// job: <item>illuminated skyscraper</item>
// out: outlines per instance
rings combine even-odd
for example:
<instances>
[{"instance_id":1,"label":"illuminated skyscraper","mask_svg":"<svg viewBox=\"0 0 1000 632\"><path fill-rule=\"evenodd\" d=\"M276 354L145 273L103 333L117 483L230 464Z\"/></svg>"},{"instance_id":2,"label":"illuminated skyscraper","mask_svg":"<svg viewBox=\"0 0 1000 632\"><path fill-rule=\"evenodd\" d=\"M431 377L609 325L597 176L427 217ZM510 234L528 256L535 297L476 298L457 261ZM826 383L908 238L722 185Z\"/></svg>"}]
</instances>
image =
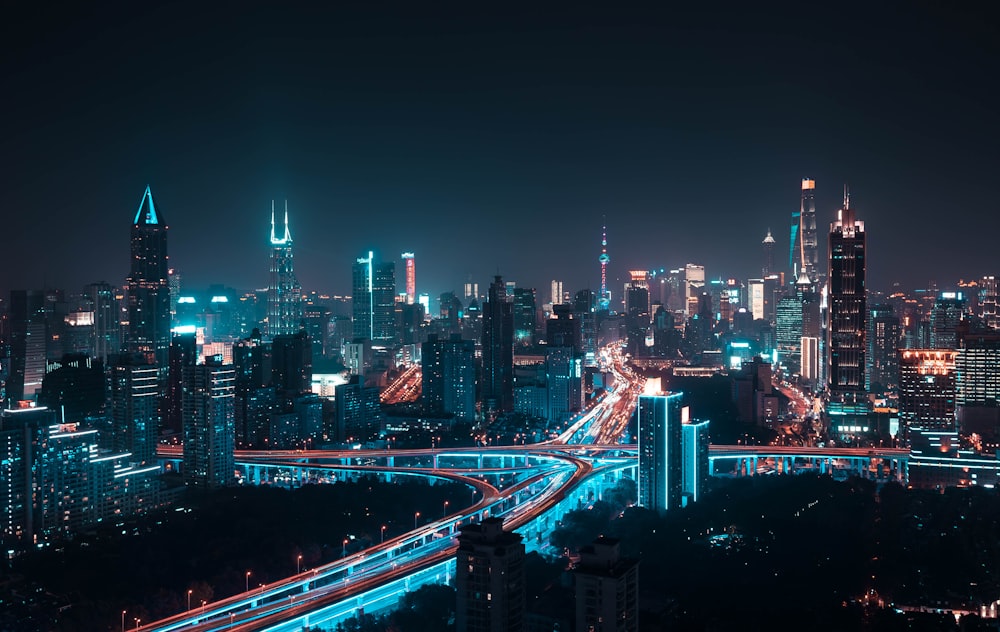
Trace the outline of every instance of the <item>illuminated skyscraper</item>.
<instances>
[{"instance_id":1,"label":"illuminated skyscraper","mask_svg":"<svg viewBox=\"0 0 1000 632\"><path fill-rule=\"evenodd\" d=\"M167 226L154 201L148 185L134 217L131 233L131 267L127 281L128 319L125 346L128 352L143 354L150 363L165 371L167 365L170 340L170 296L168 280Z\"/></svg>"},{"instance_id":2,"label":"illuminated skyscraper","mask_svg":"<svg viewBox=\"0 0 1000 632\"><path fill-rule=\"evenodd\" d=\"M222 364L221 356L206 357L205 364L183 367L183 388L182 399L184 440L183 449L183 473L186 484L195 487L213 488L234 483L235 413L234 409L235 373L233 366Z\"/></svg>"},{"instance_id":3,"label":"illuminated skyscraper","mask_svg":"<svg viewBox=\"0 0 1000 632\"><path fill-rule=\"evenodd\" d=\"M405 268L405 278L407 303L412 304L416 301L415 263L414 253L410 252L408 253L402 253L401 257L404 262Z\"/></svg>"},{"instance_id":4,"label":"illuminated skyscraper","mask_svg":"<svg viewBox=\"0 0 1000 632\"><path fill-rule=\"evenodd\" d=\"M773 252L775 241L769 228L767 234L762 242L762 246L764 258L762 269L762 276L766 277L774 272L774 256Z\"/></svg>"},{"instance_id":5,"label":"illuminated skyscraper","mask_svg":"<svg viewBox=\"0 0 1000 632\"><path fill-rule=\"evenodd\" d=\"M959 323L963 318L966 305L962 292L942 292L936 300L930 315L930 347L936 349L954 349L958 347L956 331Z\"/></svg>"},{"instance_id":6,"label":"illuminated skyscraper","mask_svg":"<svg viewBox=\"0 0 1000 632\"><path fill-rule=\"evenodd\" d=\"M998 291L997 280L995 276L983 276L979 284L979 302L980 316L987 326L995 329L1000 328L1000 300L998 300Z\"/></svg>"},{"instance_id":7,"label":"illuminated skyscraper","mask_svg":"<svg viewBox=\"0 0 1000 632\"><path fill-rule=\"evenodd\" d=\"M687 408L681 406L683 394L678 392L670 393L660 392L659 380L649 380L645 393L638 398L638 505L661 513L680 507L682 502L683 486L682 423L687 415Z\"/></svg>"},{"instance_id":8,"label":"illuminated skyscraper","mask_svg":"<svg viewBox=\"0 0 1000 632\"><path fill-rule=\"evenodd\" d=\"M453 334L447 339L438 339L437 335L431 334L422 346L422 399L425 410L437 414L454 414L457 419L475 420L475 346L473 340L463 340L459 334Z\"/></svg>"},{"instance_id":9,"label":"illuminated skyscraper","mask_svg":"<svg viewBox=\"0 0 1000 632\"><path fill-rule=\"evenodd\" d=\"M865 385L866 319L866 236L864 222L856 219L845 187L844 207L838 211L838 220L831 224L829 239L828 309L829 321L827 333L828 385L832 396L861 393Z\"/></svg>"},{"instance_id":10,"label":"illuminated skyscraper","mask_svg":"<svg viewBox=\"0 0 1000 632\"><path fill-rule=\"evenodd\" d=\"M515 288L513 295L513 310L515 341L518 345L527 346L533 344L536 328L537 318L536 293L534 288Z\"/></svg>"},{"instance_id":11,"label":"illuminated skyscraper","mask_svg":"<svg viewBox=\"0 0 1000 632\"><path fill-rule=\"evenodd\" d=\"M159 388L157 368L142 361L137 364L129 363L128 356L124 356L111 369L112 444L117 452L131 452L131 461L137 463L154 463L159 432L158 401Z\"/></svg>"},{"instance_id":12,"label":"illuminated skyscraper","mask_svg":"<svg viewBox=\"0 0 1000 632\"><path fill-rule=\"evenodd\" d=\"M811 279L816 279L818 275L818 244L814 194L815 190L815 181L811 179L803 179L799 218L800 222L800 236L799 271Z\"/></svg>"},{"instance_id":13,"label":"illuminated skyscraper","mask_svg":"<svg viewBox=\"0 0 1000 632\"><path fill-rule=\"evenodd\" d=\"M958 352L953 350L932 350L909 349L900 351L900 375L899 408L900 422L904 429L904 436L908 429L915 427L930 430L954 430L956 426L956 366L955 362Z\"/></svg>"},{"instance_id":14,"label":"illuminated skyscraper","mask_svg":"<svg viewBox=\"0 0 1000 632\"><path fill-rule=\"evenodd\" d=\"M514 336L512 303L507 300L506 288L501 276L497 275L490 286L487 302L483 305L482 328L482 345L483 379L481 387L482 411L489 416L513 410L513 340Z\"/></svg>"},{"instance_id":15,"label":"illuminated skyscraper","mask_svg":"<svg viewBox=\"0 0 1000 632\"><path fill-rule=\"evenodd\" d=\"M377 344L393 343L395 336L395 262L375 262L373 251L369 251L367 257L358 258L353 267L353 314L355 338L366 338Z\"/></svg>"},{"instance_id":16,"label":"illuminated skyscraper","mask_svg":"<svg viewBox=\"0 0 1000 632\"><path fill-rule=\"evenodd\" d=\"M279 335L289 335L298 332L303 319L302 291L294 273L292 243L288 223L287 200L285 206L283 234L279 237L275 229L274 203L272 202L270 242L271 248L270 274L267 297L267 313L266 334L272 338Z\"/></svg>"},{"instance_id":17,"label":"illuminated skyscraper","mask_svg":"<svg viewBox=\"0 0 1000 632\"><path fill-rule=\"evenodd\" d=\"M895 389L899 383L899 351L901 339L900 321L891 304L876 304L870 310L868 316L868 347L866 356L867 364L865 391L879 393Z\"/></svg>"}]
</instances>

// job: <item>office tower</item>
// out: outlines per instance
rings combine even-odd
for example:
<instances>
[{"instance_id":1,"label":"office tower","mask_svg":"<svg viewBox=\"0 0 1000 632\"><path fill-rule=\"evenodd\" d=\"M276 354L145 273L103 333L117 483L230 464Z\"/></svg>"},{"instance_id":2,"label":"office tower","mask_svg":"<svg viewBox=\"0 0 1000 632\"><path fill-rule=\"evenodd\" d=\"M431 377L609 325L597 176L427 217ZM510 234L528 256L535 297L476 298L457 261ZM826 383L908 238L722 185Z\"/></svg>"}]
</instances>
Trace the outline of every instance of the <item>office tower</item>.
<instances>
[{"instance_id":1,"label":"office tower","mask_svg":"<svg viewBox=\"0 0 1000 632\"><path fill-rule=\"evenodd\" d=\"M765 318L765 283L764 279L750 279L747 281L748 291L748 303L747 307L752 316L753 320L761 320Z\"/></svg>"},{"instance_id":2,"label":"office tower","mask_svg":"<svg viewBox=\"0 0 1000 632\"><path fill-rule=\"evenodd\" d=\"M147 363L145 356L134 354L120 355L111 369L111 444L116 452L131 453L131 462L142 464L155 462L159 433L158 405L159 401L159 369Z\"/></svg>"},{"instance_id":3,"label":"office tower","mask_svg":"<svg viewBox=\"0 0 1000 632\"><path fill-rule=\"evenodd\" d=\"M45 371L47 335L45 297L44 292L32 290L12 290L10 296L10 364L6 389L8 402L13 403L22 400L33 400L36 393L41 387Z\"/></svg>"},{"instance_id":4,"label":"office tower","mask_svg":"<svg viewBox=\"0 0 1000 632\"><path fill-rule=\"evenodd\" d=\"M865 382L866 322L867 315L865 285L866 279L866 236L864 222L856 219L845 187L844 207L838 211L838 220L831 224L829 237L828 310L827 350L828 386L832 398L854 397L863 391Z\"/></svg>"},{"instance_id":5,"label":"office tower","mask_svg":"<svg viewBox=\"0 0 1000 632\"><path fill-rule=\"evenodd\" d=\"M979 284L979 314L985 325L994 329L1000 328L1000 300L998 300L997 278L991 275L989 276L983 276Z\"/></svg>"},{"instance_id":6,"label":"office tower","mask_svg":"<svg viewBox=\"0 0 1000 632\"><path fill-rule=\"evenodd\" d=\"M636 632L638 628L639 611L638 596L638 574L639 560L621 557L619 540L600 535L592 544L580 548L580 560L573 572L575 583L576 632Z\"/></svg>"},{"instance_id":7,"label":"office tower","mask_svg":"<svg viewBox=\"0 0 1000 632\"><path fill-rule=\"evenodd\" d=\"M710 475L709 460L709 421L686 421L682 426L682 489L685 499L691 502L697 502L707 490Z\"/></svg>"},{"instance_id":8,"label":"office tower","mask_svg":"<svg viewBox=\"0 0 1000 632\"><path fill-rule=\"evenodd\" d=\"M117 353L120 347L120 336L118 319L119 307L115 298L115 289L106 282L88 284L84 289L84 294L88 301L93 312L93 332L91 345L93 356L107 363L109 355Z\"/></svg>"},{"instance_id":9,"label":"office tower","mask_svg":"<svg viewBox=\"0 0 1000 632\"><path fill-rule=\"evenodd\" d=\"M639 505L662 513L681 506L683 490L682 422L687 418L687 407L681 407L683 393L665 393L660 390L659 380L651 379L647 381L645 393L639 397L638 408L638 495Z\"/></svg>"},{"instance_id":10,"label":"office tower","mask_svg":"<svg viewBox=\"0 0 1000 632\"><path fill-rule=\"evenodd\" d=\"M685 281L685 300L683 309L687 311L688 315L692 315L696 312L696 308L697 301L705 285L705 271L704 266L690 263L684 267Z\"/></svg>"},{"instance_id":11,"label":"office tower","mask_svg":"<svg viewBox=\"0 0 1000 632\"><path fill-rule=\"evenodd\" d=\"M814 383L820 380L825 361L823 354L825 346L822 334L821 305L821 295L815 291L813 285L803 274L796 286L797 295L801 298L802 320L801 360L800 367L802 378Z\"/></svg>"},{"instance_id":12,"label":"office tower","mask_svg":"<svg viewBox=\"0 0 1000 632\"><path fill-rule=\"evenodd\" d=\"M597 336L597 295L588 288L577 292L574 297L573 311L576 318L580 321L581 339L581 348L584 358L584 366L590 367L597 366L597 353L598 349Z\"/></svg>"},{"instance_id":13,"label":"office tower","mask_svg":"<svg viewBox=\"0 0 1000 632\"><path fill-rule=\"evenodd\" d=\"M773 388L772 379L772 369L770 363L758 357L754 357L751 361L743 361L740 371L735 377L733 384L733 399L735 400L738 416L742 422L761 425L778 420L778 397Z\"/></svg>"},{"instance_id":14,"label":"office tower","mask_svg":"<svg viewBox=\"0 0 1000 632\"><path fill-rule=\"evenodd\" d=\"M791 374L796 374L800 372L800 368L803 313L801 297L794 295L787 295L778 300L776 307L776 340L779 361L786 366Z\"/></svg>"},{"instance_id":15,"label":"office tower","mask_svg":"<svg viewBox=\"0 0 1000 632\"><path fill-rule=\"evenodd\" d=\"M534 288L515 288L513 295L513 316L515 343L521 346L529 346L534 342L534 338L537 327L537 315L536 294Z\"/></svg>"},{"instance_id":16,"label":"office tower","mask_svg":"<svg viewBox=\"0 0 1000 632\"><path fill-rule=\"evenodd\" d=\"M181 294L181 285L182 277L180 273L173 268L168 268L168 285L170 293L170 312L172 317L176 315L177 311L178 298Z\"/></svg>"},{"instance_id":17,"label":"office tower","mask_svg":"<svg viewBox=\"0 0 1000 632\"><path fill-rule=\"evenodd\" d=\"M547 419L551 422L560 423L569 419L574 412L580 411L583 407L584 393L582 361L571 346L551 346L546 349Z\"/></svg>"},{"instance_id":18,"label":"office tower","mask_svg":"<svg viewBox=\"0 0 1000 632\"><path fill-rule=\"evenodd\" d=\"M461 526L458 541L455 582L457 591L456 628L458 632L520 632L525 629L524 618L526 605L524 568L525 550L521 535L503 530L503 518L486 518L481 522Z\"/></svg>"},{"instance_id":19,"label":"office tower","mask_svg":"<svg viewBox=\"0 0 1000 632\"><path fill-rule=\"evenodd\" d=\"M340 384L335 387L336 417L336 435L339 440L351 439L363 441L376 437L382 428L384 417L382 413L380 401L380 389L376 386L367 387L355 376L346 384Z\"/></svg>"},{"instance_id":20,"label":"office tower","mask_svg":"<svg viewBox=\"0 0 1000 632\"><path fill-rule=\"evenodd\" d=\"M404 345L414 345L420 343L425 320L425 310L424 305L418 302L408 303L400 301L396 303L394 310L395 326L399 344Z\"/></svg>"},{"instance_id":21,"label":"office tower","mask_svg":"<svg viewBox=\"0 0 1000 632\"><path fill-rule=\"evenodd\" d=\"M261 446L268 434L267 430L268 420L276 401L274 388L270 387L272 376L272 343L263 342L261 332L255 328L248 338L238 341L233 347L234 383L234 422L237 447Z\"/></svg>"},{"instance_id":22,"label":"office tower","mask_svg":"<svg viewBox=\"0 0 1000 632\"><path fill-rule=\"evenodd\" d=\"M301 394L311 392L313 359L312 354L312 343L306 331L302 330L293 335L282 335L274 337L271 347L271 383L275 390L280 403L284 406L289 405L292 399Z\"/></svg>"},{"instance_id":23,"label":"office tower","mask_svg":"<svg viewBox=\"0 0 1000 632\"><path fill-rule=\"evenodd\" d=\"M235 373L232 365L224 365L220 356L206 357L203 364L183 367L183 392L182 397L184 438L183 453L183 473L186 484L192 487L213 488L233 484L235 478L234 451L235 432L234 423L234 395Z\"/></svg>"},{"instance_id":24,"label":"office tower","mask_svg":"<svg viewBox=\"0 0 1000 632\"><path fill-rule=\"evenodd\" d=\"M141 353L147 356L149 361L165 373L168 360L170 337L170 297L168 279L167 226L155 203L148 185L133 220L131 232L131 267L127 281L128 323L124 350L131 353Z\"/></svg>"},{"instance_id":25,"label":"office tower","mask_svg":"<svg viewBox=\"0 0 1000 632\"><path fill-rule=\"evenodd\" d=\"M44 441L44 430L56 422L56 411L41 407L36 408L7 409L0 412L0 452L3 456L0 460L0 527L5 541L16 542L22 546L30 544L35 533L34 521L35 487L34 473L37 454Z\"/></svg>"},{"instance_id":26,"label":"office tower","mask_svg":"<svg viewBox=\"0 0 1000 632\"><path fill-rule=\"evenodd\" d=\"M815 181L810 179L803 179L799 214L800 228L799 232L801 245L798 262L798 268L801 273L813 280L818 278L818 249L817 226L815 208ZM794 270L794 266L790 266Z\"/></svg>"},{"instance_id":27,"label":"office tower","mask_svg":"<svg viewBox=\"0 0 1000 632\"><path fill-rule=\"evenodd\" d=\"M866 358L868 363L865 390L869 392L880 393L893 390L899 385L899 351L901 339L900 321L891 304L876 304L870 309L867 326L868 348Z\"/></svg>"},{"instance_id":28,"label":"office tower","mask_svg":"<svg viewBox=\"0 0 1000 632\"><path fill-rule=\"evenodd\" d=\"M564 302L563 285L562 281L552 280L551 283L551 299L550 303L554 306Z\"/></svg>"},{"instance_id":29,"label":"office tower","mask_svg":"<svg viewBox=\"0 0 1000 632\"><path fill-rule=\"evenodd\" d=\"M183 426L183 407L182 403L183 391L183 368L196 365L198 355L196 333L188 334L175 334L172 339L168 354L168 375L166 417L164 425L167 430L174 433L181 433Z\"/></svg>"},{"instance_id":30,"label":"office tower","mask_svg":"<svg viewBox=\"0 0 1000 632\"><path fill-rule=\"evenodd\" d=\"M763 255L762 276L766 277L774 272L774 254L773 252L775 241L769 229L762 243Z\"/></svg>"},{"instance_id":31,"label":"office tower","mask_svg":"<svg viewBox=\"0 0 1000 632\"><path fill-rule=\"evenodd\" d=\"M954 349L958 347L956 332L959 322L963 319L966 305L964 295L960 292L941 292L939 296L935 301L930 316L930 348L939 349Z\"/></svg>"},{"instance_id":32,"label":"office tower","mask_svg":"<svg viewBox=\"0 0 1000 632\"><path fill-rule=\"evenodd\" d=\"M611 298L607 285L607 266L611 259L607 253L606 222L602 227L602 242L601 240L602 251L599 257L599 261L601 265L601 284L600 293L598 299L598 306L601 311L609 311Z\"/></svg>"},{"instance_id":33,"label":"office tower","mask_svg":"<svg viewBox=\"0 0 1000 632\"><path fill-rule=\"evenodd\" d=\"M302 291L294 272L292 245L288 222L287 200L285 204L284 229L280 237L276 234L274 207L272 200L270 243L271 247L270 272L267 294L267 319L266 332L269 337L292 334L299 330L303 318Z\"/></svg>"},{"instance_id":34,"label":"office tower","mask_svg":"<svg viewBox=\"0 0 1000 632\"><path fill-rule=\"evenodd\" d=\"M955 360L956 370L956 405L964 407L987 407L996 408L1000 402L1000 333L991 331L966 333L959 341L959 349Z\"/></svg>"},{"instance_id":35,"label":"office tower","mask_svg":"<svg viewBox=\"0 0 1000 632\"><path fill-rule=\"evenodd\" d=\"M415 260L414 253L410 252L406 253L402 253L401 257L404 262L405 270L405 278L406 300L407 304L412 304L416 302Z\"/></svg>"},{"instance_id":36,"label":"office tower","mask_svg":"<svg viewBox=\"0 0 1000 632\"><path fill-rule=\"evenodd\" d=\"M369 251L368 256L357 259L353 267L353 316L355 337L369 339L377 345L391 344L395 339L395 262L375 262L373 251Z\"/></svg>"},{"instance_id":37,"label":"office tower","mask_svg":"<svg viewBox=\"0 0 1000 632\"><path fill-rule=\"evenodd\" d=\"M954 430L956 426L956 381L955 360L958 352L953 350L908 349L900 351L899 406L899 417L904 436L910 428L917 427L928 430Z\"/></svg>"},{"instance_id":38,"label":"office tower","mask_svg":"<svg viewBox=\"0 0 1000 632\"><path fill-rule=\"evenodd\" d=\"M422 394L423 406L426 411L433 414L453 414L457 418L471 421L475 419L475 346L474 341L462 339L459 334L453 334L447 339L439 339L437 335L431 334L422 346Z\"/></svg>"},{"instance_id":39,"label":"office tower","mask_svg":"<svg viewBox=\"0 0 1000 632\"><path fill-rule=\"evenodd\" d=\"M105 421L106 384L104 363L97 359L83 354L68 354L58 361L48 361L47 371L37 398L37 404L60 412L64 419L96 426L103 426Z\"/></svg>"},{"instance_id":40,"label":"office tower","mask_svg":"<svg viewBox=\"0 0 1000 632\"><path fill-rule=\"evenodd\" d=\"M546 344L552 347L568 347L578 354L582 353L582 335L581 322L570 304L554 306L552 317L546 321Z\"/></svg>"},{"instance_id":41,"label":"office tower","mask_svg":"<svg viewBox=\"0 0 1000 632\"><path fill-rule=\"evenodd\" d=\"M506 289L501 276L497 275L490 286L487 301L483 307L482 330L482 361L483 365L481 391L482 411L489 419L500 413L513 411L513 341L514 333L512 304L507 300Z\"/></svg>"}]
</instances>

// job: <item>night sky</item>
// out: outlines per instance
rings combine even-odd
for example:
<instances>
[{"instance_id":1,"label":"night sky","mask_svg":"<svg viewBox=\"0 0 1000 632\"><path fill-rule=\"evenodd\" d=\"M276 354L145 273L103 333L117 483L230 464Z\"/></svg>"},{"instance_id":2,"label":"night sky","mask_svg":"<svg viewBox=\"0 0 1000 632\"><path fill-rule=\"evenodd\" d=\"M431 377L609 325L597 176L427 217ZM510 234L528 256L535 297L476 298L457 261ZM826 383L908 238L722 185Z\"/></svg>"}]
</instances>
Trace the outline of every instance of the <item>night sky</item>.
<instances>
[{"instance_id":1,"label":"night sky","mask_svg":"<svg viewBox=\"0 0 1000 632\"><path fill-rule=\"evenodd\" d=\"M824 7L804 2L778 9L757 3L687 9L553 7L491 12L471 2L445 9L427 3L287 8L284 3L191 3L152 8L141 2L112 8L84 6L4 20L0 30L0 100L3 104L0 291L45 285L77 291L88 281L122 282L128 272L128 229L147 182L170 227L170 255L190 290L220 282L241 289L266 286L270 201L288 199L298 276L304 288L348 294L351 262L369 249L396 261L404 249L416 252L419 291L435 296L472 278L484 288L495 271L548 297L548 280L561 279L568 289L598 288L601 215L606 213L613 280L628 269L705 264L708 276L756 277L761 266L760 241L770 226L785 261L790 213L798 207L800 178L816 178L821 247L847 181L857 213L869 228L869 285L880 290L897 280L912 288L1000 272L996 246L1000 225L996 186L1000 175L997 22L985 13L924 2Z\"/></svg>"}]
</instances>

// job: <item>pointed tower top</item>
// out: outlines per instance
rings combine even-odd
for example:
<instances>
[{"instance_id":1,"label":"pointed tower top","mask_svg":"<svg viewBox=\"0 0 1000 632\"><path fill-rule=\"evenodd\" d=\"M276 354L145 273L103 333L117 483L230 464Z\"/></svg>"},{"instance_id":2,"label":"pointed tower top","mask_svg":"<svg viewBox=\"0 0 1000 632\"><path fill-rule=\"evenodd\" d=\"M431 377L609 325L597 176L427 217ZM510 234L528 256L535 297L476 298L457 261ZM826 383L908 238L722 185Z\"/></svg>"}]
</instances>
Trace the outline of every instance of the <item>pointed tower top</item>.
<instances>
[{"instance_id":1,"label":"pointed tower top","mask_svg":"<svg viewBox=\"0 0 1000 632\"><path fill-rule=\"evenodd\" d=\"M270 242L273 246L287 245L291 243L291 238L288 223L287 199L285 202L284 225L284 230L283 237L280 238L276 237L275 225L274 202L272 199L271 227Z\"/></svg>"},{"instance_id":2,"label":"pointed tower top","mask_svg":"<svg viewBox=\"0 0 1000 632\"><path fill-rule=\"evenodd\" d=\"M767 234L762 243L767 244L774 244L775 240L772 235L770 229L767 229Z\"/></svg>"},{"instance_id":3,"label":"pointed tower top","mask_svg":"<svg viewBox=\"0 0 1000 632\"><path fill-rule=\"evenodd\" d=\"M849 210L850 206L850 198L849 187L845 182L844 189L844 208Z\"/></svg>"},{"instance_id":4,"label":"pointed tower top","mask_svg":"<svg viewBox=\"0 0 1000 632\"><path fill-rule=\"evenodd\" d=\"M147 185L133 222L134 225L161 225L162 219L157 213L149 185Z\"/></svg>"}]
</instances>

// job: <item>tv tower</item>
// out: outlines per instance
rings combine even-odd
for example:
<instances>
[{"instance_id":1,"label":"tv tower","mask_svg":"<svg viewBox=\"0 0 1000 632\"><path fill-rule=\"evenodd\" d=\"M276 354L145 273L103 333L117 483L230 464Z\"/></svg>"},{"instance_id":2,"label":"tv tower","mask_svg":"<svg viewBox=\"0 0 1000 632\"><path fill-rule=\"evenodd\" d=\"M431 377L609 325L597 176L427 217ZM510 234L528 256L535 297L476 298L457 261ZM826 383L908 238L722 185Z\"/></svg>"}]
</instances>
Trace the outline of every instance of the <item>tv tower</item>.
<instances>
[{"instance_id":1,"label":"tv tower","mask_svg":"<svg viewBox=\"0 0 1000 632\"><path fill-rule=\"evenodd\" d=\"M602 252L599 258L601 266L601 287L599 299L599 306L602 311L608 311L610 303L610 295L607 289L607 284L606 269L610 258L607 252L606 225L606 218L603 218L602 233Z\"/></svg>"}]
</instances>

